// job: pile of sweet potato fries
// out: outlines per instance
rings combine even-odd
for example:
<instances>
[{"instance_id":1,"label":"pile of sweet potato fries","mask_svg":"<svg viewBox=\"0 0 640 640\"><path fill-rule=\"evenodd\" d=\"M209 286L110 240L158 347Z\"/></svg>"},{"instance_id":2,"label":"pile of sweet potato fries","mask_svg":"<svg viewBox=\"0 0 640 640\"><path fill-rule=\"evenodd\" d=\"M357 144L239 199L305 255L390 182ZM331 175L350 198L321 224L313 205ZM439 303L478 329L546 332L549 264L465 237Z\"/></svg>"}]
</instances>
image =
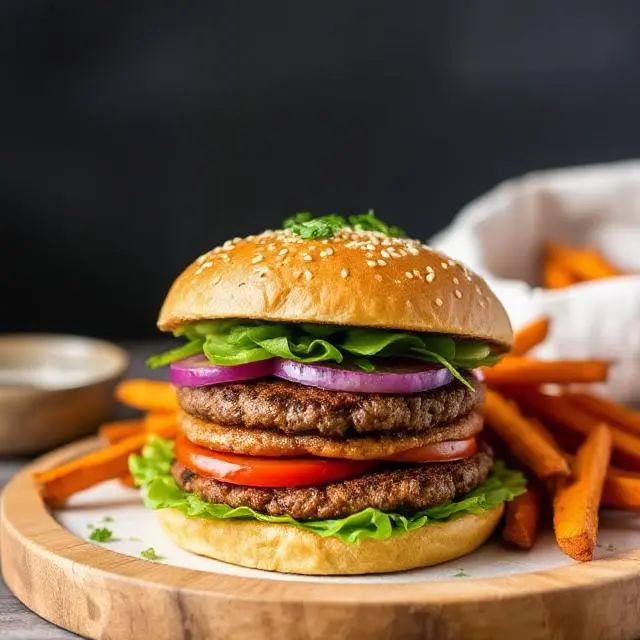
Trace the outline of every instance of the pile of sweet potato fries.
<instances>
[{"instance_id":1,"label":"pile of sweet potato fries","mask_svg":"<svg viewBox=\"0 0 640 640\"><path fill-rule=\"evenodd\" d=\"M529 357L529 352L546 338L550 322L544 318L529 324L516 334L513 350L500 364L482 371L488 387L484 409L488 435L499 456L523 469L528 479L528 491L508 504L502 536L506 542L527 550L534 545L542 515L551 506L555 534L559 547L572 558L585 562L592 559L596 544L599 506L640 511L640 413L586 390L584 385L606 381L610 363L603 361L542 361ZM110 479L119 478L124 484L132 484L127 467L128 456L142 448L149 434L157 434L167 438L175 436L178 426L178 406L173 388L167 383L144 380L128 380L119 385L116 395L120 402L145 412L143 418L104 424L98 433L108 446L55 468L36 473L35 478L47 503L58 507L73 494Z\"/></svg>"},{"instance_id":2,"label":"pile of sweet potato fries","mask_svg":"<svg viewBox=\"0 0 640 640\"><path fill-rule=\"evenodd\" d=\"M575 248L558 242L548 241L545 246L543 254L542 272L544 288L559 289L581 282L613 277L623 275L623 272L613 265L596 248Z\"/></svg>"}]
</instances>

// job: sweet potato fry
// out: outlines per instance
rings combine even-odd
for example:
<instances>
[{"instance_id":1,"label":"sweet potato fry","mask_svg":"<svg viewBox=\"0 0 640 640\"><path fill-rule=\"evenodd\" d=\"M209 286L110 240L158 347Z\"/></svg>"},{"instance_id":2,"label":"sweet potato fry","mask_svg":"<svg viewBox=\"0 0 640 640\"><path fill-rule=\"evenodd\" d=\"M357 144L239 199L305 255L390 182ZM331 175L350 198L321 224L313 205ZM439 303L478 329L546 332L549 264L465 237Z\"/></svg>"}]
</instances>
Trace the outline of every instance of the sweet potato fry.
<instances>
[{"instance_id":1,"label":"sweet potato fry","mask_svg":"<svg viewBox=\"0 0 640 640\"><path fill-rule=\"evenodd\" d=\"M542 317L531 322L520 329L515 334L513 344L510 354L516 356L523 356L533 348L544 341L548 333L550 325L549 317Z\"/></svg>"},{"instance_id":2,"label":"sweet potato fry","mask_svg":"<svg viewBox=\"0 0 640 640\"><path fill-rule=\"evenodd\" d=\"M569 475L569 466L563 455L550 443L549 438L541 435L542 425L533 426L519 411L515 405L493 390L487 390L484 411L487 425L501 437L507 444L512 453L540 479Z\"/></svg>"},{"instance_id":3,"label":"sweet potato fry","mask_svg":"<svg viewBox=\"0 0 640 640\"><path fill-rule=\"evenodd\" d=\"M621 271L616 268L608 262L600 252L593 248L583 249L576 249L557 242L548 242L546 246L546 256L550 259L555 261L574 276L580 280L592 280L612 277L621 275Z\"/></svg>"},{"instance_id":4,"label":"sweet potato fry","mask_svg":"<svg viewBox=\"0 0 640 640\"><path fill-rule=\"evenodd\" d=\"M176 435L178 427L178 415L175 413L149 413L141 419L133 420L123 420L105 424L100 427L98 432L101 437L111 444L113 444L131 436L144 433L153 433L166 438L170 438Z\"/></svg>"},{"instance_id":5,"label":"sweet potato fry","mask_svg":"<svg viewBox=\"0 0 640 640\"><path fill-rule=\"evenodd\" d=\"M107 480L123 476L128 473L128 456L140 450L144 445L148 436L146 432L123 439L119 442L108 447L91 453L54 468L34 473L34 479L41 487L41 495L46 502L51 505L59 505L65 502L71 495Z\"/></svg>"},{"instance_id":6,"label":"sweet potato fry","mask_svg":"<svg viewBox=\"0 0 640 640\"><path fill-rule=\"evenodd\" d=\"M543 286L548 289L561 289L575 284L578 280L562 265L556 261L547 257L544 262L543 269Z\"/></svg>"},{"instance_id":7,"label":"sweet potato fry","mask_svg":"<svg viewBox=\"0 0 640 640\"><path fill-rule=\"evenodd\" d=\"M535 542L539 526L541 505L541 495L540 486L537 481L529 478L527 482L527 492L517 497L506 505L506 519L502 534L503 540L521 549L531 549Z\"/></svg>"},{"instance_id":8,"label":"sweet potato fry","mask_svg":"<svg viewBox=\"0 0 640 640\"><path fill-rule=\"evenodd\" d=\"M572 405L613 426L619 427L640 437L640 413L612 400L601 397L590 393L578 392L567 392L562 395L570 400Z\"/></svg>"},{"instance_id":9,"label":"sweet potato fry","mask_svg":"<svg viewBox=\"0 0 640 640\"><path fill-rule=\"evenodd\" d=\"M98 430L99 437L111 444L113 444L128 437L142 433L144 429L144 421L141 419L132 419L130 420L122 420L106 423L100 426Z\"/></svg>"},{"instance_id":10,"label":"sweet potato fry","mask_svg":"<svg viewBox=\"0 0 640 640\"><path fill-rule=\"evenodd\" d=\"M152 433L155 433L164 437L172 437L177 433L178 423L178 412L172 413L149 413L143 418L145 431Z\"/></svg>"},{"instance_id":11,"label":"sweet potato fry","mask_svg":"<svg viewBox=\"0 0 640 640\"><path fill-rule=\"evenodd\" d=\"M506 391L512 394L525 411L542 419L547 423L556 424L587 437L602 421L583 411L574 407L568 399L562 396L556 396L546 395L532 389L525 388L511 389ZM636 464L640 464L640 438L609 424L609 427L614 449Z\"/></svg>"},{"instance_id":12,"label":"sweet potato fry","mask_svg":"<svg viewBox=\"0 0 640 640\"><path fill-rule=\"evenodd\" d=\"M602 504L608 507L629 510L640 510L640 474L636 474L612 467L609 467L604 486L602 497Z\"/></svg>"},{"instance_id":13,"label":"sweet potato fry","mask_svg":"<svg viewBox=\"0 0 640 640\"><path fill-rule=\"evenodd\" d=\"M137 409L145 411L164 412L174 412L179 409L174 388L168 383L142 379L130 379L124 381L117 386L115 394L117 399L124 404Z\"/></svg>"},{"instance_id":14,"label":"sweet potato fry","mask_svg":"<svg viewBox=\"0 0 640 640\"><path fill-rule=\"evenodd\" d=\"M553 502L554 518L554 528L556 539L562 551L572 558L579 561L588 561L592 559L597 539L598 523L598 512L611 453L612 442L609 428L604 423L597 426L589 435L578 451L572 465L573 477L558 484Z\"/></svg>"},{"instance_id":15,"label":"sweet potato fry","mask_svg":"<svg viewBox=\"0 0 640 640\"><path fill-rule=\"evenodd\" d=\"M501 362L493 367L484 369L484 376L487 384L497 384L538 385L550 383L564 384L569 383L577 383L602 382L606 380L610 363L603 361L542 361L516 356L508 356Z\"/></svg>"},{"instance_id":16,"label":"sweet potato fry","mask_svg":"<svg viewBox=\"0 0 640 640\"><path fill-rule=\"evenodd\" d=\"M126 487L132 488L136 488L136 487L135 483L131 474L127 474L122 476L118 479L120 483L121 484Z\"/></svg>"}]
</instances>

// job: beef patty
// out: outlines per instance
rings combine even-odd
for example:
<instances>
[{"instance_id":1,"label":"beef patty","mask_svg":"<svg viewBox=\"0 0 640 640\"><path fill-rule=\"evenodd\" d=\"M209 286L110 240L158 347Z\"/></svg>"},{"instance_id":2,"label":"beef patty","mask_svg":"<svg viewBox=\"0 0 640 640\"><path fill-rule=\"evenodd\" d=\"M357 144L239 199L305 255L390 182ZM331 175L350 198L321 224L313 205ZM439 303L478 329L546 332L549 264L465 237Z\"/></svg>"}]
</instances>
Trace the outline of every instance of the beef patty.
<instances>
[{"instance_id":1,"label":"beef patty","mask_svg":"<svg viewBox=\"0 0 640 640\"><path fill-rule=\"evenodd\" d=\"M467 459L454 462L397 467L367 474L356 478L319 486L287 488L261 488L230 484L197 475L176 461L172 468L173 476L180 487L211 503L225 504L234 507L246 506L262 513L275 516L288 515L298 520L311 520L341 518L370 507L389 512L409 514L428 507L452 501L470 492L485 480L492 466L493 460L492 455L487 449Z\"/></svg>"},{"instance_id":2,"label":"beef patty","mask_svg":"<svg viewBox=\"0 0 640 640\"><path fill-rule=\"evenodd\" d=\"M473 391L456 381L435 390L407 395L368 394L331 391L280 380L267 380L215 385L195 388L183 387L178 389L178 401L185 412L218 424L250 428L278 430L287 434L318 433L323 436L338 437L354 433L393 431L425 431L451 422L469 413L484 400L484 386L474 375L467 375Z\"/></svg>"},{"instance_id":3,"label":"beef patty","mask_svg":"<svg viewBox=\"0 0 640 640\"><path fill-rule=\"evenodd\" d=\"M303 434L291 435L273 431L220 425L183 413L180 420L181 430L189 441L213 450L240 454L285 457L312 455L322 457L349 459L376 459L385 458L400 452L434 443L450 440L460 440L473 437L479 434L483 427L483 417L478 413L473 411L467 415L439 428L421 432L400 432L366 435L349 438L331 438L314 434Z\"/></svg>"}]
</instances>

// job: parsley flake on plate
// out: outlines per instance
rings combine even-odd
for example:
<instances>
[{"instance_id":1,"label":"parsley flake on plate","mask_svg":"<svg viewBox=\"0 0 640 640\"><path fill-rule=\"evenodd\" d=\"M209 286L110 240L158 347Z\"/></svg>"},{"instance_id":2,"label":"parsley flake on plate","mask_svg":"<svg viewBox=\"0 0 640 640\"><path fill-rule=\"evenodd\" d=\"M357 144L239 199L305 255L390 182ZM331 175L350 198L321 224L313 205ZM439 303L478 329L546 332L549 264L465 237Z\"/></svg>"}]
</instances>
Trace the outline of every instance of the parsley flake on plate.
<instances>
[{"instance_id":1,"label":"parsley flake on plate","mask_svg":"<svg viewBox=\"0 0 640 640\"><path fill-rule=\"evenodd\" d=\"M111 530L105 527L99 527L93 529L89 537L93 541L104 543L111 542L114 540L113 533Z\"/></svg>"}]
</instances>

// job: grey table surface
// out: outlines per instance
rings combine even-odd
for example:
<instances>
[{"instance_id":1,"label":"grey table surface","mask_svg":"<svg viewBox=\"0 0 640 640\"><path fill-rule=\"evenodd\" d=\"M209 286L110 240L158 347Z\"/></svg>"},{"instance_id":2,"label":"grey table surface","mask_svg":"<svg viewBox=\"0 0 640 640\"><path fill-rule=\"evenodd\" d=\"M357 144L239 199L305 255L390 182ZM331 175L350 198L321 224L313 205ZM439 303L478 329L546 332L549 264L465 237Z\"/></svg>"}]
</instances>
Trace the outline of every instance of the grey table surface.
<instances>
[{"instance_id":1,"label":"grey table surface","mask_svg":"<svg viewBox=\"0 0 640 640\"><path fill-rule=\"evenodd\" d=\"M0 638L8 640L37 640L62 639L66 640L79 637L44 620L24 606L8 589L0 574ZM165 376L165 372L161 371L151 372L145 368L144 361L148 355L162 350L167 347L167 342L150 341L142 343L126 343L122 345L130 352L131 364L128 375L132 377L140 377L157 378ZM0 490L4 487L11 477L30 461L29 459L0 459Z\"/></svg>"}]
</instances>

